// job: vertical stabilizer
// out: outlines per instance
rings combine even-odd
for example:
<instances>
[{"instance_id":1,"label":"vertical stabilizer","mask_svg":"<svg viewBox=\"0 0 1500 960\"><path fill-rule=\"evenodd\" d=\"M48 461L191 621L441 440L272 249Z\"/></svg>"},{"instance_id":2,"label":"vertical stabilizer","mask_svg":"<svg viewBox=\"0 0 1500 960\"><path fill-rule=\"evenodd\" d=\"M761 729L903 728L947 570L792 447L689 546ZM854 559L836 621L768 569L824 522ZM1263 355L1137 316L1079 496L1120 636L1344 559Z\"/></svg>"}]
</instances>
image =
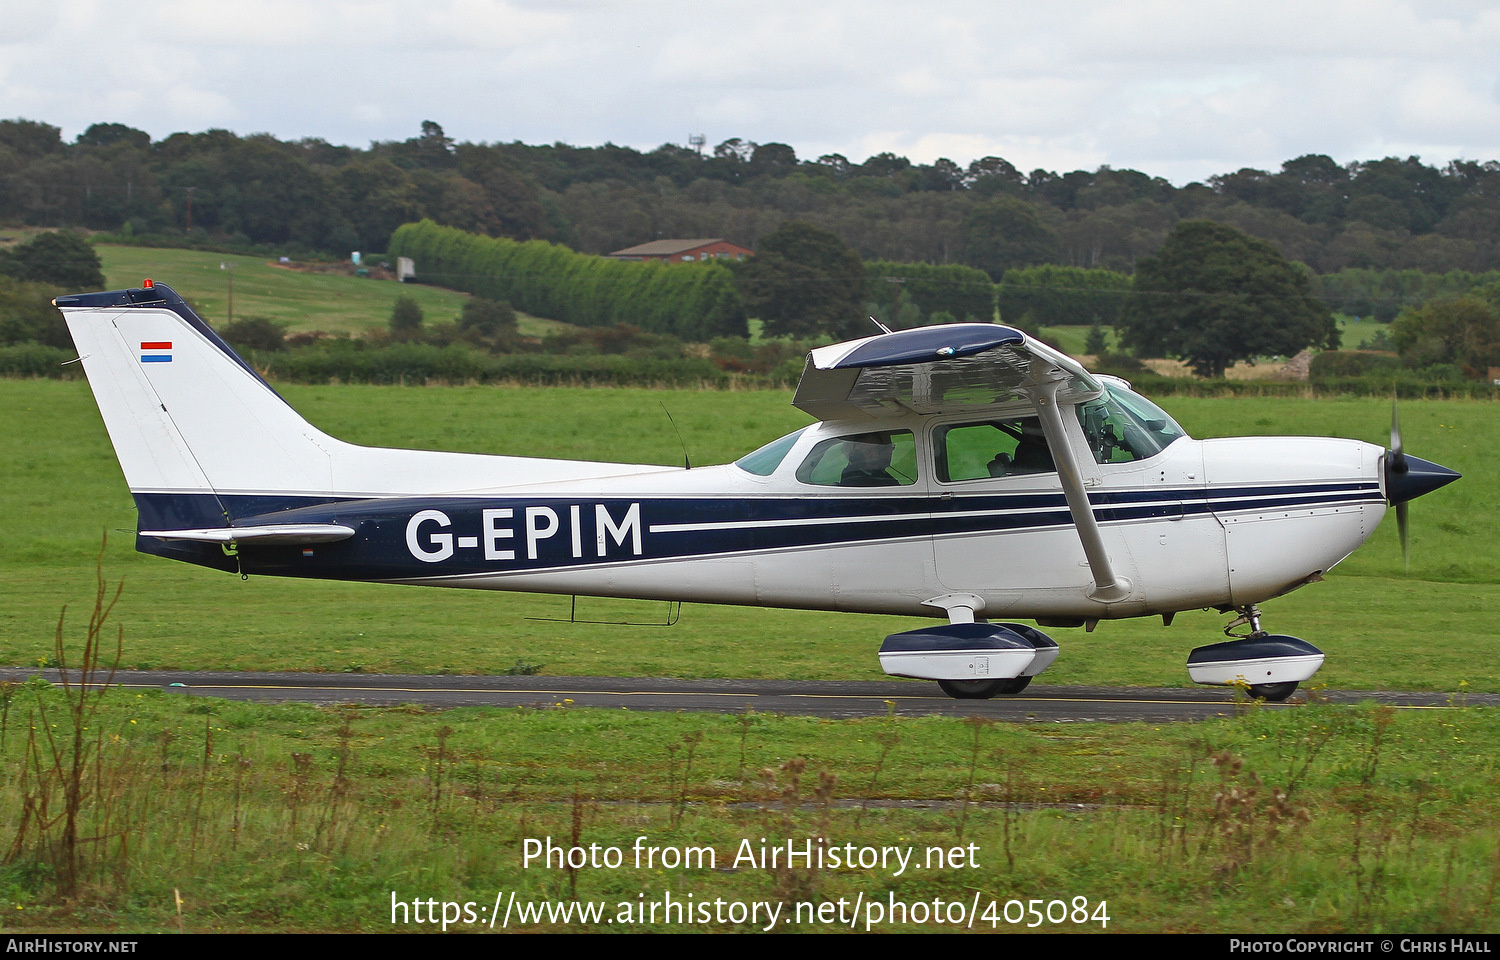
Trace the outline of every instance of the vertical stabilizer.
<instances>
[{"instance_id":1,"label":"vertical stabilizer","mask_svg":"<svg viewBox=\"0 0 1500 960\"><path fill-rule=\"evenodd\" d=\"M54 301L64 314L132 493L141 494L278 494L328 496L331 492L331 439L306 422L169 287L158 285L141 289L64 297Z\"/></svg>"}]
</instances>

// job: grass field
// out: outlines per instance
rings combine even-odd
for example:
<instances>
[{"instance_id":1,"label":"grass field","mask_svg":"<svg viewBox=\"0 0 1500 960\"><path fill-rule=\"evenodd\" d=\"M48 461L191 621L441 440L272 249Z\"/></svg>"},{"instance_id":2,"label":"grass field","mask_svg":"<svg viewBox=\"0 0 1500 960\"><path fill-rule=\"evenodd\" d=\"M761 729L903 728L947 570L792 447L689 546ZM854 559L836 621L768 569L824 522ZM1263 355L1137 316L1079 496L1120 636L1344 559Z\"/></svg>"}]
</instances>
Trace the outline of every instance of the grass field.
<instances>
[{"instance_id":1,"label":"grass field","mask_svg":"<svg viewBox=\"0 0 1500 960\"><path fill-rule=\"evenodd\" d=\"M10 729L0 743L0 931L435 932L441 907L421 922L392 902L449 901L449 931L486 932L497 896L504 908L494 930L1025 932L1494 932L1497 912L1500 720L1492 709L1398 712L1366 705L1267 712L1247 705L1237 717L1201 724L1000 725L939 718L833 721L754 714L724 716L571 709L413 711L231 703L151 692L110 694L88 715L82 802L68 806L70 717L60 690L7 689ZM912 863L807 866L758 860L761 849L817 843L829 850L905 850ZM778 906L777 924L724 912L680 912L687 900ZM595 862L524 861L528 841L594 850ZM37 824L29 810L76 811L79 843ZM59 762L35 751L26 733L51 720L64 744ZM598 920L535 915L544 903L556 910L598 906ZM635 846L657 849L660 861L636 860ZM674 900L679 912L636 910ZM689 846L697 859L666 862Z\"/></svg>"},{"instance_id":2,"label":"grass field","mask_svg":"<svg viewBox=\"0 0 1500 960\"><path fill-rule=\"evenodd\" d=\"M1341 336L1340 349L1351 350L1363 349L1370 339L1382 332L1389 333L1390 325L1366 318L1359 319L1335 313L1340 329Z\"/></svg>"},{"instance_id":3,"label":"grass field","mask_svg":"<svg viewBox=\"0 0 1500 960\"><path fill-rule=\"evenodd\" d=\"M883 635L915 625L901 618L690 605L672 628L568 625L526 618L566 616L567 598L409 587L238 578L133 553L134 511L86 383L0 380L0 397L12 420L8 478L0 492L5 535L0 542L0 662L26 665L46 656L59 607L88 595L101 531L111 531L107 568L127 581L118 619L127 629L127 664L146 667L494 673L523 658L556 674L856 678L879 676L874 652ZM1330 653L1320 679L1338 688L1473 689L1500 693L1500 662L1493 656L1500 605L1500 553L1493 522L1500 493L1491 464L1500 433L1493 403L1449 401L1405 404L1401 411L1409 451L1465 472L1465 479L1413 504L1412 572L1405 573L1391 522L1327 580L1265 605L1270 629L1307 637ZM287 386L283 392L308 418L336 435L358 443L674 464L682 454L661 405L672 411L695 463L725 462L806 422L785 392ZM1062 683L1185 684L1186 651L1219 638L1222 616L1189 611L1167 629L1157 619L1105 623L1095 632L1056 630L1065 652L1046 677ZM1372 399L1180 399L1167 404L1191 434L1202 437L1255 433L1350 436L1380 443L1388 433L1389 405ZM654 604L584 601L584 617L649 620L661 612Z\"/></svg>"},{"instance_id":4,"label":"grass field","mask_svg":"<svg viewBox=\"0 0 1500 960\"><path fill-rule=\"evenodd\" d=\"M437 287L339 275L300 272L284 268L263 257L197 251L102 244L98 247L109 289L135 287L148 277L168 284L191 302L208 321L219 326L227 321L229 273L220 264L233 264L235 317L264 316L284 324L290 332L319 330L331 333L358 333L387 325L395 298L402 295L415 299L422 308L427 323L456 319L469 295ZM539 337L569 326L518 313L520 332Z\"/></svg>"}]
</instances>

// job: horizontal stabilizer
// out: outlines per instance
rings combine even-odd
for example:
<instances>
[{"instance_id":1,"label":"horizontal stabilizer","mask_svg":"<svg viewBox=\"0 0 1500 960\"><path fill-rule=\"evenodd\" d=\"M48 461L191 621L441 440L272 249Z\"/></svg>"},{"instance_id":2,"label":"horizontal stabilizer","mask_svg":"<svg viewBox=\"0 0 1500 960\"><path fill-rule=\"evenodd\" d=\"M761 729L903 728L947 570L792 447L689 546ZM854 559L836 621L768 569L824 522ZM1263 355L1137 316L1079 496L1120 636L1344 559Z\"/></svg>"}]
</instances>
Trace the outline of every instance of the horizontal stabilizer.
<instances>
[{"instance_id":1,"label":"horizontal stabilizer","mask_svg":"<svg viewBox=\"0 0 1500 960\"><path fill-rule=\"evenodd\" d=\"M269 524L243 527L140 531L140 536L166 540L182 540L215 543L237 543L245 545L297 545L336 542L352 537L356 531L351 527L335 524Z\"/></svg>"}]
</instances>

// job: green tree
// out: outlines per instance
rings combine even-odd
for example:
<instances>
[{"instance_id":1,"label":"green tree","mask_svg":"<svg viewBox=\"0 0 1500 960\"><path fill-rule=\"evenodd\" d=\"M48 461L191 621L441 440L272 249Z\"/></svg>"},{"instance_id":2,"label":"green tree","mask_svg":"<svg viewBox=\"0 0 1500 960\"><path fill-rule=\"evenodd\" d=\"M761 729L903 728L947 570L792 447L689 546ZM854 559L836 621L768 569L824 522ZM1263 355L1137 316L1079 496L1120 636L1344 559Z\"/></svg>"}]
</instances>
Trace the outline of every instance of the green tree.
<instances>
[{"instance_id":1,"label":"green tree","mask_svg":"<svg viewBox=\"0 0 1500 960\"><path fill-rule=\"evenodd\" d=\"M1419 308L1406 310L1392 323L1390 332L1404 363L1409 367L1424 368L1440 364L1452 364L1461 368L1470 376L1484 376L1490 366L1500 366L1500 284L1493 284L1479 290L1480 295L1435 300Z\"/></svg>"},{"instance_id":2,"label":"green tree","mask_svg":"<svg viewBox=\"0 0 1500 960\"><path fill-rule=\"evenodd\" d=\"M865 294L865 271L858 253L844 244L835 234L801 221L790 221L760 240L756 256L735 265L735 281L748 311L762 319L767 335L805 337L827 334L839 337L852 337L867 332L862 311Z\"/></svg>"},{"instance_id":3,"label":"green tree","mask_svg":"<svg viewBox=\"0 0 1500 960\"><path fill-rule=\"evenodd\" d=\"M1096 323L1089 328L1085 343L1085 353L1096 356L1106 353L1108 348L1106 334L1103 328Z\"/></svg>"},{"instance_id":4,"label":"green tree","mask_svg":"<svg viewBox=\"0 0 1500 960\"><path fill-rule=\"evenodd\" d=\"M151 143L149 133L118 123L94 123L75 139L78 144L96 147L107 147L119 143L123 143L140 150L149 149Z\"/></svg>"},{"instance_id":5,"label":"green tree","mask_svg":"<svg viewBox=\"0 0 1500 960\"><path fill-rule=\"evenodd\" d=\"M472 297L464 304L458 328L466 333L472 333L483 338L491 338L515 333L517 329L517 318L513 309L509 303L480 297Z\"/></svg>"},{"instance_id":6,"label":"green tree","mask_svg":"<svg viewBox=\"0 0 1500 960\"><path fill-rule=\"evenodd\" d=\"M43 284L23 283L0 274L0 345L34 342L65 349L73 347L70 334L60 312L50 303L57 291Z\"/></svg>"},{"instance_id":7,"label":"green tree","mask_svg":"<svg viewBox=\"0 0 1500 960\"><path fill-rule=\"evenodd\" d=\"M49 124L19 118L0 121L0 147L7 147L20 157L29 160L62 150L63 144L60 135L60 128Z\"/></svg>"},{"instance_id":8,"label":"green tree","mask_svg":"<svg viewBox=\"0 0 1500 960\"><path fill-rule=\"evenodd\" d=\"M421 332L424 318L423 311L413 298L400 296L395 301L389 323L389 330L392 338L398 340L409 340L418 338Z\"/></svg>"},{"instance_id":9,"label":"green tree","mask_svg":"<svg viewBox=\"0 0 1500 960\"><path fill-rule=\"evenodd\" d=\"M1026 267L1046 262L1054 258L1059 251L1059 239L1055 231L1044 222L1035 207L1017 198L1002 195L975 205L964 220L962 228L962 259L970 265L986 271L997 283L1007 270Z\"/></svg>"},{"instance_id":10,"label":"green tree","mask_svg":"<svg viewBox=\"0 0 1500 960\"><path fill-rule=\"evenodd\" d=\"M1232 362L1274 354L1294 354L1314 344L1336 349L1339 335L1330 311L1312 294L1307 272L1287 260L1270 245L1223 224L1199 220L1182 222L1173 229L1159 253L1138 263L1133 290L1122 314L1123 342L1139 355L1173 356L1188 360L1198 375L1219 377Z\"/></svg>"},{"instance_id":11,"label":"green tree","mask_svg":"<svg viewBox=\"0 0 1500 960\"><path fill-rule=\"evenodd\" d=\"M226 325L220 332L224 339L237 349L245 349L275 352L285 349L285 330L278 324L269 318L261 316L244 316Z\"/></svg>"},{"instance_id":12,"label":"green tree","mask_svg":"<svg viewBox=\"0 0 1500 960\"><path fill-rule=\"evenodd\" d=\"M339 169L332 179L348 202L345 207L357 236L357 250L387 250L392 232L402 224L420 219L421 209L416 189L407 173L389 160L378 159L351 163Z\"/></svg>"},{"instance_id":13,"label":"green tree","mask_svg":"<svg viewBox=\"0 0 1500 960\"><path fill-rule=\"evenodd\" d=\"M222 168L228 182L222 190L220 215L222 227L231 233L240 232L256 243L282 243L300 241L311 246L322 246L330 213L329 189L324 176L302 158L287 152L272 141L251 137L223 153ZM195 202L195 222L200 205Z\"/></svg>"},{"instance_id":14,"label":"green tree","mask_svg":"<svg viewBox=\"0 0 1500 960\"><path fill-rule=\"evenodd\" d=\"M483 191L482 210L475 214L484 232L494 236L506 236L523 240L539 236L544 232L545 211L533 188L507 163L497 148L464 144L457 148L459 171L463 178L478 186Z\"/></svg>"},{"instance_id":15,"label":"green tree","mask_svg":"<svg viewBox=\"0 0 1500 960\"><path fill-rule=\"evenodd\" d=\"M93 246L80 236L69 232L45 232L37 235L27 242L18 244L0 256L0 272L23 281L45 284L70 292L102 289L105 283L101 262Z\"/></svg>"}]
</instances>

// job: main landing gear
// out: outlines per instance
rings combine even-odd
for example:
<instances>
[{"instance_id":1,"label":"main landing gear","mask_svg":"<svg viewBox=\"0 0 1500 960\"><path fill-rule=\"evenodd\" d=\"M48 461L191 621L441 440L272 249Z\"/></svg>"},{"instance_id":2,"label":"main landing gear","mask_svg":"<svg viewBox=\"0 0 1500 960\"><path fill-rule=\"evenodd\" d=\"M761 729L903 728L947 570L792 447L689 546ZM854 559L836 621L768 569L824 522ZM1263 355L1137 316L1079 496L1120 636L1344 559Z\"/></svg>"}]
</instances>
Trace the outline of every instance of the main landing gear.
<instances>
[{"instance_id":1,"label":"main landing gear","mask_svg":"<svg viewBox=\"0 0 1500 960\"><path fill-rule=\"evenodd\" d=\"M1196 683L1212 685L1247 685L1250 696L1267 701L1280 702L1291 696L1301 682L1310 678L1323 664L1325 657L1322 651L1306 641L1296 637L1268 634L1261 626L1259 609L1253 604L1234 608L1239 615L1223 630L1231 640L1195 648L1188 658L1188 668L1191 679ZM1235 627L1250 626L1250 632L1244 635L1233 633Z\"/></svg>"},{"instance_id":2,"label":"main landing gear","mask_svg":"<svg viewBox=\"0 0 1500 960\"><path fill-rule=\"evenodd\" d=\"M1060 652L1056 642L1032 626L1016 623L955 622L889 635L879 652L882 669L889 675L937 681L942 692L955 699L987 699L997 696L1021 693L1035 676L1050 666Z\"/></svg>"}]
</instances>

